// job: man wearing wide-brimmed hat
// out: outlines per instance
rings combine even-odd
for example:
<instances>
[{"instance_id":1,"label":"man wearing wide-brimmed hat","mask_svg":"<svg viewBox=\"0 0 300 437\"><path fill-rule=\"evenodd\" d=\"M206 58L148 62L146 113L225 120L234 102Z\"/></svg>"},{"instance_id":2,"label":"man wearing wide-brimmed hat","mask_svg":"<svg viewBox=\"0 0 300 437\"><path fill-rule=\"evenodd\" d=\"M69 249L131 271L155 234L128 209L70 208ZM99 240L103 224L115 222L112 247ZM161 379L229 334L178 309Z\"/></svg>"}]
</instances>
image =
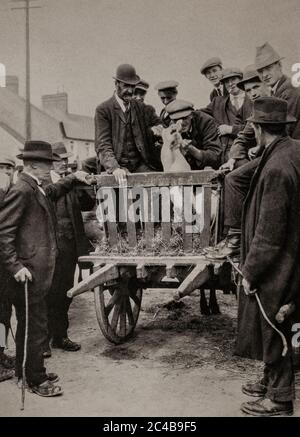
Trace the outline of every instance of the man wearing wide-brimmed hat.
<instances>
[{"instance_id":1,"label":"man wearing wide-brimmed hat","mask_svg":"<svg viewBox=\"0 0 300 437\"><path fill-rule=\"evenodd\" d=\"M284 58L267 42L256 48L255 66L263 82L270 87L271 95L286 100L288 103L288 112L296 118L296 122L290 125L288 132L291 137L296 139L300 139L300 88L297 88L292 85L290 78L283 74L281 62Z\"/></svg>"},{"instance_id":2,"label":"man wearing wide-brimmed hat","mask_svg":"<svg viewBox=\"0 0 300 437\"><path fill-rule=\"evenodd\" d=\"M264 147L264 151L252 180L243 210L241 268L243 275L243 291L239 297L237 354L243 357L261 360L265 363L264 375L261 380L245 384L242 389L245 394L260 398L253 402L247 402L242 405L242 411L252 415L268 416L293 414L294 382L290 345L286 355L282 357L283 345L281 337L265 320L256 300L254 294L258 293L265 312L271 321L275 322L275 316L283 304L299 300L300 266L299 262L300 244L300 231L299 227L300 213L300 142L287 136L286 127L295 120L288 112L286 101L272 96L256 99L252 116L248 119L253 125L258 142ZM278 326L289 342L290 328L288 321Z\"/></svg>"},{"instance_id":3,"label":"man wearing wide-brimmed hat","mask_svg":"<svg viewBox=\"0 0 300 437\"><path fill-rule=\"evenodd\" d=\"M154 135L150 128L159 123L159 118L152 111L151 116L147 110L147 106L143 103L133 99L134 90L140 79L132 65L127 64L123 64L118 67L114 77L115 83L115 93L110 99L102 103L96 108L95 119L95 147L96 153L101 165L108 173L112 173L120 184L126 183L126 173L130 173L150 171L153 167L152 160L154 145Z\"/></svg>"},{"instance_id":4,"label":"man wearing wide-brimmed hat","mask_svg":"<svg viewBox=\"0 0 300 437\"><path fill-rule=\"evenodd\" d=\"M87 211L93 209L95 201L89 195L86 190L73 190L56 200L54 204L57 219L58 253L51 289L48 294L47 300L48 314L48 334L49 342L45 345L44 358L51 357L50 340L52 340L52 347L74 352L81 348L80 344L71 340L68 336L68 329L69 325L68 312L72 300L67 297L67 291L74 286L74 277L77 261L80 256L87 255L93 248L85 234L81 210ZM54 168L51 172L52 183L68 175L68 158L73 155L67 151L63 141L52 144L52 152L62 159L53 163Z\"/></svg>"},{"instance_id":5,"label":"man wearing wide-brimmed hat","mask_svg":"<svg viewBox=\"0 0 300 437\"><path fill-rule=\"evenodd\" d=\"M238 82L242 79L243 73L239 68L228 68L223 70L223 75L221 80L228 92L228 97L223 97L219 96L215 97L209 105L201 110L212 116L215 120L218 126L218 131L223 148L222 163L226 162L228 159L228 155L232 144L237 135L244 127L246 118L249 114L251 105L249 100L245 95L244 91L237 86ZM236 117L239 113L239 118ZM244 121L241 123L241 118Z\"/></svg>"},{"instance_id":6,"label":"man wearing wide-brimmed hat","mask_svg":"<svg viewBox=\"0 0 300 437\"><path fill-rule=\"evenodd\" d=\"M213 57L205 61L200 70L201 74L205 76L211 83L214 87L210 94L210 101L212 101L215 97L220 96L226 96L228 93L224 85L220 81L223 75L223 69L222 60L218 57Z\"/></svg>"},{"instance_id":7,"label":"man wearing wide-brimmed hat","mask_svg":"<svg viewBox=\"0 0 300 437\"><path fill-rule=\"evenodd\" d=\"M57 199L73 188L75 181L86 182L87 173L77 172L55 184L43 188L43 182L47 180L54 161L61 159L53 155L51 145L42 141L27 141L22 152L17 157L24 161L24 169L17 181L10 189L4 199L0 212L0 256L3 264L10 275L9 288L16 311L17 320L16 347L16 377L21 378L26 324L24 283L28 281L28 341L26 367L26 376L27 382L33 392L41 396L54 396L62 394L62 388L53 384L58 378L57 374L47 374L43 363L43 347L47 337L47 319L46 296L51 286L58 252L57 247L56 219L51 201Z\"/></svg>"}]
</instances>

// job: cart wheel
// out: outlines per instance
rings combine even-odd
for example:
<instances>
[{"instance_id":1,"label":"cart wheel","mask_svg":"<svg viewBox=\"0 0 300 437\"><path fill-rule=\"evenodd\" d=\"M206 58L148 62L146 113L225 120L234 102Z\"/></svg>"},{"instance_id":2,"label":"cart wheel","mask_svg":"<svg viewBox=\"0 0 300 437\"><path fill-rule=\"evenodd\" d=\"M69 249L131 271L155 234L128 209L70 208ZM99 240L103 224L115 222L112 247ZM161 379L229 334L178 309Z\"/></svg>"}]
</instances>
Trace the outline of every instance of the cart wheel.
<instances>
[{"instance_id":1,"label":"cart wheel","mask_svg":"<svg viewBox=\"0 0 300 437\"><path fill-rule=\"evenodd\" d=\"M143 290L135 284L129 283L126 281L110 287L103 286L99 286L94 289L94 294L96 313L100 328L105 338L115 344L119 344L126 341L132 335L138 319L141 306Z\"/></svg>"}]
</instances>

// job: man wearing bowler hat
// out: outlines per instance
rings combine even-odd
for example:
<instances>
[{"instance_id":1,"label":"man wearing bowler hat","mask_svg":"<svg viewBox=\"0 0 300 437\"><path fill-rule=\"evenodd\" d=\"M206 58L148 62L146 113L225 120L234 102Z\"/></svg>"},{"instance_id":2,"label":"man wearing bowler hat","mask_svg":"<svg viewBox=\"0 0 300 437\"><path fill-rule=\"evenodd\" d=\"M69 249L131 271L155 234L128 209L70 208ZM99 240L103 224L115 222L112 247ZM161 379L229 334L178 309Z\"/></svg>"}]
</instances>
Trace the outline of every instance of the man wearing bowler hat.
<instances>
[{"instance_id":1,"label":"man wearing bowler hat","mask_svg":"<svg viewBox=\"0 0 300 437\"><path fill-rule=\"evenodd\" d=\"M288 104L288 112L296 118L296 122L288 127L288 132L291 137L296 139L300 139L300 89L293 86L290 78L283 74L281 61L283 59L268 42L256 48L255 66L259 74L262 81L269 87L270 87L271 95L286 100Z\"/></svg>"},{"instance_id":2,"label":"man wearing bowler hat","mask_svg":"<svg viewBox=\"0 0 300 437\"><path fill-rule=\"evenodd\" d=\"M47 317L46 296L51 286L58 252L57 247L56 219L54 210L51 202L63 195L73 188L75 181L86 182L87 173L77 172L44 189L41 184L48 179L53 162L61 158L54 156L50 144L42 141L27 141L21 154L16 157L23 160L24 168L17 181L9 190L0 209L0 256L4 266L10 274L9 288L16 311L17 321L16 346L16 375L19 379L22 374L22 367L26 321L24 284L28 281L28 338L26 368L25 369L27 382L33 392L41 396L56 396L62 394L62 388L53 383L58 380L57 374L47 374L43 361L43 349L47 336Z\"/></svg>"},{"instance_id":3,"label":"man wearing bowler hat","mask_svg":"<svg viewBox=\"0 0 300 437\"><path fill-rule=\"evenodd\" d=\"M171 120L167 111L166 110L166 106L177 98L178 91L177 88L180 84L176 81L172 80L168 80L168 81L159 82L154 88L158 91L158 95L162 102L164 106L164 107L161 111L160 116L160 120L163 127L165 128L169 126L171 122Z\"/></svg>"},{"instance_id":4,"label":"man wearing bowler hat","mask_svg":"<svg viewBox=\"0 0 300 437\"><path fill-rule=\"evenodd\" d=\"M151 117L147 109L147 105L133 99L134 90L140 79L136 72L134 67L128 64L123 64L118 67L114 78L115 82L115 93L110 99L102 103L96 108L95 119L95 147L96 153L102 167L109 173L114 175L119 184L125 184L127 173L145 172L153 170L152 158L154 147L154 135L150 127L159 124L159 119L153 111Z\"/></svg>"},{"instance_id":5,"label":"man wearing bowler hat","mask_svg":"<svg viewBox=\"0 0 300 437\"><path fill-rule=\"evenodd\" d=\"M52 340L52 347L74 352L81 348L80 344L71 340L68 336L68 329L69 325L68 312L72 300L66 296L67 291L73 287L75 270L78 257L88 254L93 248L85 234L81 212L81 210L87 211L93 209L95 201L89 195L86 190L73 190L53 202L55 209L57 221L57 232L58 254L51 288L47 296L48 316L48 338ZM51 172L51 179L50 184L56 182L62 178L63 180L68 174L68 158L73 155L67 152L66 148L63 142L57 142L52 145L53 154L60 156L61 160L52 162L54 168ZM51 356L50 344L48 342L45 346L44 358Z\"/></svg>"},{"instance_id":6,"label":"man wearing bowler hat","mask_svg":"<svg viewBox=\"0 0 300 437\"><path fill-rule=\"evenodd\" d=\"M300 245L300 232L299 228L300 212L300 142L287 136L286 127L296 119L288 114L288 106L285 100L272 97L266 97L255 100L253 114L248 120L252 123L258 142L265 148L252 180L243 208L241 268L243 276L243 290L239 295L238 330L236 353L240 356L264 361L264 374L261 380L247 383L241 389L247 396L258 397L256 401L245 402L242 406L242 411L248 414L262 416L288 415L293 413L294 380L289 337L292 333L289 319L278 326L287 339L288 347L287 355L283 355L283 345L282 338L266 321L254 295L258 294L264 310L272 322L277 324L275 317L281 306L292 301L299 304L300 265L299 261Z\"/></svg>"},{"instance_id":7,"label":"man wearing bowler hat","mask_svg":"<svg viewBox=\"0 0 300 437\"><path fill-rule=\"evenodd\" d=\"M223 75L223 68L221 59L218 57L214 57L207 60L202 66L200 70L201 74L203 75L210 81L214 88L210 94L210 101L212 101L215 97L220 96L226 96L228 93L224 85L220 81Z\"/></svg>"},{"instance_id":8,"label":"man wearing bowler hat","mask_svg":"<svg viewBox=\"0 0 300 437\"><path fill-rule=\"evenodd\" d=\"M182 137L185 141L182 147L182 152L189 163L192 170L199 170L203 169L207 166L217 169L220 164L220 159L222 150L215 123L212 117L200 111L194 110L193 104L184 100L176 99L167 105L166 108L172 122L175 123L181 119L181 133Z\"/></svg>"}]
</instances>

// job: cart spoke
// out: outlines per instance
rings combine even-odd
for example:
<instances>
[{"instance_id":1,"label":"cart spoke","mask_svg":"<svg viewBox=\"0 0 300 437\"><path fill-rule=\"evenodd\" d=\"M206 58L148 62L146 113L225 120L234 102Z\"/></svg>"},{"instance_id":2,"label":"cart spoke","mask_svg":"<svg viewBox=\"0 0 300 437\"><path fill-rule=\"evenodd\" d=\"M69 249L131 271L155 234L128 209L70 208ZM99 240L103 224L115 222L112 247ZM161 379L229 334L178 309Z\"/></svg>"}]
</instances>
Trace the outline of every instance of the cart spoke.
<instances>
[{"instance_id":1,"label":"cart spoke","mask_svg":"<svg viewBox=\"0 0 300 437\"><path fill-rule=\"evenodd\" d=\"M124 297L121 302L120 315L120 335L123 337L127 336L126 335L126 302Z\"/></svg>"},{"instance_id":2,"label":"cart spoke","mask_svg":"<svg viewBox=\"0 0 300 437\"><path fill-rule=\"evenodd\" d=\"M127 296L126 301L126 311L130 327L134 327L135 323L134 321L134 317L132 312L132 308L130 302L130 300Z\"/></svg>"},{"instance_id":3,"label":"cart spoke","mask_svg":"<svg viewBox=\"0 0 300 437\"><path fill-rule=\"evenodd\" d=\"M105 307L105 313L107 317L108 317L113 308L118 301L120 300L121 294L120 290L116 289L115 290L107 305Z\"/></svg>"},{"instance_id":4,"label":"cart spoke","mask_svg":"<svg viewBox=\"0 0 300 437\"><path fill-rule=\"evenodd\" d=\"M116 330L118 323L121 307L121 302L117 302L114 308L114 310L111 322L110 324L113 331L117 331Z\"/></svg>"}]
</instances>

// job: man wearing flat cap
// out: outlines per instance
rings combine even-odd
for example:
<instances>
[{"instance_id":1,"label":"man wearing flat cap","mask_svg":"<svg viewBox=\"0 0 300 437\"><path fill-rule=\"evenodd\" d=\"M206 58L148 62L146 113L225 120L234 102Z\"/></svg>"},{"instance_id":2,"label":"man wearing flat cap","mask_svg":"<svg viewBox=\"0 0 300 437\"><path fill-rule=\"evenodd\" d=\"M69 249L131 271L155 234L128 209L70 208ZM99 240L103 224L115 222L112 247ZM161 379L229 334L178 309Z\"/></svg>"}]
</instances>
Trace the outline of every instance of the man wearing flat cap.
<instances>
[{"instance_id":1,"label":"man wearing flat cap","mask_svg":"<svg viewBox=\"0 0 300 437\"><path fill-rule=\"evenodd\" d=\"M177 98L178 91L177 88L179 84L177 81L172 80L168 80L168 81L159 82L154 88L158 91L158 95L162 102L164 106L160 113L160 121L163 127L165 128L169 126L171 122L171 120L166 110L166 106Z\"/></svg>"},{"instance_id":2,"label":"man wearing flat cap","mask_svg":"<svg viewBox=\"0 0 300 437\"><path fill-rule=\"evenodd\" d=\"M153 169L152 158L154 146L154 135L150 127L159 124L159 119L155 113L150 113L144 103L133 99L134 90L140 79L136 72L134 67L128 64L122 64L117 69L115 77L115 93L110 99L102 103L96 108L95 119L95 150L102 167L109 173L114 175L119 184L126 184L126 173L132 173L150 171Z\"/></svg>"},{"instance_id":3,"label":"man wearing flat cap","mask_svg":"<svg viewBox=\"0 0 300 437\"><path fill-rule=\"evenodd\" d=\"M68 312L72 300L67 297L67 291L73 287L74 283L74 277L77 261L80 256L87 255L93 248L85 234L81 211L90 211L94 206L95 201L89 195L86 190L78 190L71 191L57 199L53 202L57 220L57 236L58 254L51 288L47 296L48 318L48 335L49 341L45 346L44 358L51 356L50 341L52 339L52 347L74 352L81 348L80 344L71 340L68 336L68 329L69 325ZM57 142L52 145L52 152L60 157L60 161L54 161L51 173L49 183L54 183L68 175L68 158L73 155L67 151L63 142Z\"/></svg>"},{"instance_id":4,"label":"man wearing flat cap","mask_svg":"<svg viewBox=\"0 0 300 437\"><path fill-rule=\"evenodd\" d=\"M210 101L212 101L215 97L220 96L226 96L228 93L224 85L220 81L223 75L223 68L221 59L218 57L214 57L207 60L202 66L200 70L201 74L203 75L210 81L214 88L210 94Z\"/></svg>"},{"instance_id":5,"label":"man wearing flat cap","mask_svg":"<svg viewBox=\"0 0 300 437\"><path fill-rule=\"evenodd\" d=\"M15 365L15 359L4 352L6 347L7 336L9 331L10 326L11 312L12 306L8 288L9 275L3 266L0 258L0 382L13 377L14 373L13 369ZM0 153L0 208L1 208L6 195L13 182L13 178L16 164L14 157L7 154Z\"/></svg>"},{"instance_id":6,"label":"man wearing flat cap","mask_svg":"<svg viewBox=\"0 0 300 437\"><path fill-rule=\"evenodd\" d=\"M134 99L138 101L144 102L147 92L149 88L149 83L142 79L140 79L140 80L136 86L135 85L134 94Z\"/></svg>"},{"instance_id":7,"label":"man wearing flat cap","mask_svg":"<svg viewBox=\"0 0 300 437\"><path fill-rule=\"evenodd\" d=\"M193 104L187 101L177 99L167 105L166 108L172 122L175 123L179 120L182 122L181 133L183 139L186 140L182 151L192 170L200 170L207 166L217 169L220 164L220 159L222 150L215 123L212 117L200 111L194 111Z\"/></svg>"},{"instance_id":8,"label":"man wearing flat cap","mask_svg":"<svg viewBox=\"0 0 300 437\"><path fill-rule=\"evenodd\" d=\"M228 92L228 96L224 98L219 96L214 98L212 102L207 107L203 108L203 111L212 116L215 120L218 126L218 133L220 137L223 149L222 158L222 164L228 160L228 155L232 144L238 133L243 129L246 122L246 118L249 114L251 110L251 105L249 99L245 96L245 92L237 86L238 82L242 79L243 74L241 70L237 68L229 68L224 70L223 71L223 75L221 80Z\"/></svg>"},{"instance_id":9,"label":"man wearing flat cap","mask_svg":"<svg viewBox=\"0 0 300 437\"><path fill-rule=\"evenodd\" d=\"M268 42L256 48L255 66L259 74L261 79L270 89L273 96L284 99L288 102L288 112L296 118L295 123L290 125L288 129L288 132L291 137L296 139L300 139L300 89L293 86L290 78L283 74L281 62L283 58L277 52Z\"/></svg>"},{"instance_id":10,"label":"man wearing flat cap","mask_svg":"<svg viewBox=\"0 0 300 437\"><path fill-rule=\"evenodd\" d=\"M290 342L291 328L289 318L279 325L275 318L281 306L293 302L299 306L300 265L299 261L300 245L300 231L299 227L300 215L300 142L287 136L286 127L296 119L288 114L288 106L285 100L272 97L266 97L255 100L253 114L248 120L252 123L258 142L265 148L251 182L250 188L243 207L241 269L243 276L243 290L239 295L238 330L236 353L243 357L264 361L264 374L261 380L247 383L241 388L245 394L259 399L254 401L246 402L242 405L242 411L248 414L262 416L288 415L293 413L294 387L294 376L292 363ZM255 294L259 296L264 310L270 320L276 324L287 340L287 351L284 351L284 345L281 336L266 321L258 304Z\"/></svg>"},{"instance_id":11,"label":"man wearing flat cap","mask_svg":"<svg viewBox=\"0 0 300 437\"><path fill-rule=\"evenodd\" d=\"M56 396L62 394L62 388L53 384L59 379L56 374L47 374L43 361L43 349L47 336L47 317L46 296L51 286L58 252L57 247L56 218L52 202L72 189L76 181L86 182L87 173L77 172L43 189L42 183L48 180L53 161L60 160L59 156L54 156L50 144L42 141L27 141L21 154L16 157L23 160L24 168L17 181L10 189L4 199L0 212L0 255L3 265L10 275L9 288L16 311L17 322L16 345L16 376L21 379L26 321L24 285L28 282L28 335L26 369L25 369L27 382L33 392L41 396Z\"/></svg>"}]
</instances>

